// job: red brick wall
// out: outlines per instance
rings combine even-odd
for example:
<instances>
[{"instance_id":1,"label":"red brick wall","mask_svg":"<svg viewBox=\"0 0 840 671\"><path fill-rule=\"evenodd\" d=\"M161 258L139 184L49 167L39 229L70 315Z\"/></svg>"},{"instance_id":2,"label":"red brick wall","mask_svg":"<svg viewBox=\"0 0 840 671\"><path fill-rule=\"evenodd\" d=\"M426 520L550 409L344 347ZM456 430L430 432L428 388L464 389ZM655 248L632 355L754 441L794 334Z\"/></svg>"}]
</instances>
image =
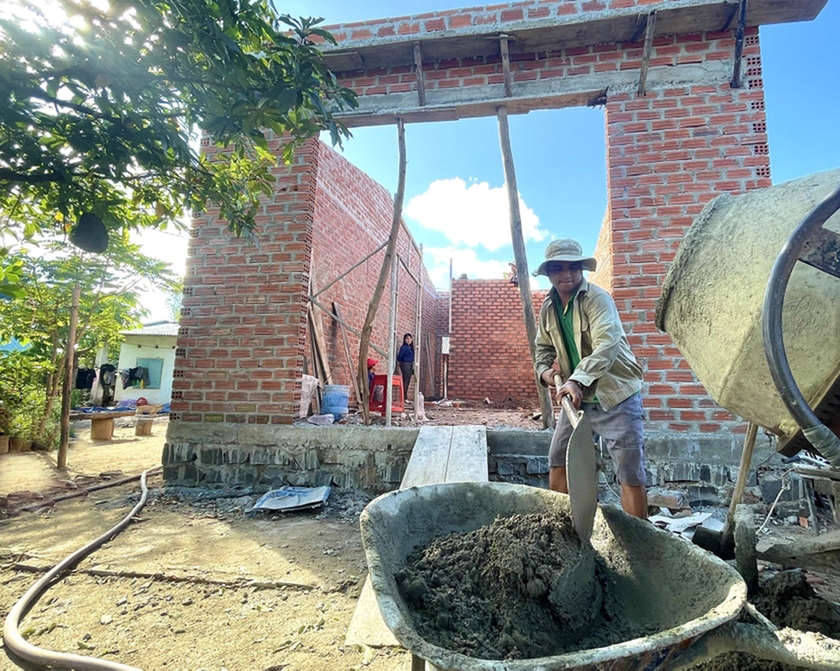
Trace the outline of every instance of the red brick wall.
<instances>
[{"instance_id":1,"label":"red brick wall","mask_svg":"<svg viewBox=\"0 0 840 671\"><path fill-rule=\"evenodd\" d=\"M528 0L507 4L499 3L490 5L423 13L414 15L349 23L327 27L338 42L353 40L368 40L372 38L385 38L397 36L428 37L445 30L461 29L473 26L477 27L500 23L511 23L527 20L567 17L610 9L624 9L638 6L642 12L652 4L657 4L659 0Z\"/></svg>"},{"instance_id":2,"label":"red brick wall","mask_svg":"<svg viewBox=\"0 0 840 671\"><path fill-rule=\"evenodd\" d=\"M654 313L664 275L694 217L718 194L727 192L735 194L771 185L760 55L757 30L748 30L744 52L745 81L741 89L732 89L727 81L714 86L677 87L649 94L642 98L629 94L610 96L606 111L609 174L608 184L612 234L614 295L634 352L645 366L646 400L649 421L668 431L713 433L723 428L740 433L744 423L712 402L669 337L655 328ZM658 54L667 46L668 58L710 60L730 57L735 45L731 33L667 37L668 44L660 43Z\"/></svg>"},{"instance_id":3,"label":"red brick wall","mask_svg":"<svg viewBox=\"0 0 840 671\"><path fill-rule=\"evenodd\" d=\"M313 270L316 288L325 286L346 272L387 240L393 217L393 201L387 190L326 145L320 143L314 217L313 244ZM434 334L437 304L434 288L420 260L420 250L403 224L398 235L397 252L411 272L400 263L397 284L397 347L401 344L403 333L415 333L415 316L417 312L417 285L411 275L422 279L424 288L423 295L421 334ZM346 275L316 299L330 310L334 302L340 306L342 319L358 330L362 328L385 255L384 248ZM349 368L338 322L329 315L321 313L334 383L350 385L357 366L359 338L346 330L353 370ZM387 352L391 287L390 274L377 313L371 342ZM381 374L387 373L387 357L370 350L369 355L381 361L375 370ZM434 392L430 377L424 375L424 392L428 395Z\"/></svg>"},{"instance_id":4,"label":"red brick wall","mask_svg":"<svg viewBox=\"0 0 840 671\"><path fill-rule=\"evenodd\" d=\"M232 235L214 209L193 221L187 263L173 383L172 416L173 420L248 423L283 423L291 421L299 391L299 375L294 374L303 368L303 344L306 333L306 293L310 262L316 174L318 170L317 142L309 142L296 153L292 166L277 166L278 191L264 202L257 218L259 244ZM279 153L281 142L273 137L271 147ZM210 156L216 153L214 146L203 148Z\"/></svg>"},{"instance_id":5,"label":"red brick wall","mask_svg":"<svg viewBox=\"0 0 840 671\"><path fill-rule=\"evenodd\" d=\"M531 406L537 398L533 366L529 350L519 289L507 280L477 280L459 279L453 281L452 302L452 327L448 389L450 398L483 401L486 397L497 404L510 398ZM534 313L538 316L546 292L533 292Z\"/></svg>"}]
</instances>

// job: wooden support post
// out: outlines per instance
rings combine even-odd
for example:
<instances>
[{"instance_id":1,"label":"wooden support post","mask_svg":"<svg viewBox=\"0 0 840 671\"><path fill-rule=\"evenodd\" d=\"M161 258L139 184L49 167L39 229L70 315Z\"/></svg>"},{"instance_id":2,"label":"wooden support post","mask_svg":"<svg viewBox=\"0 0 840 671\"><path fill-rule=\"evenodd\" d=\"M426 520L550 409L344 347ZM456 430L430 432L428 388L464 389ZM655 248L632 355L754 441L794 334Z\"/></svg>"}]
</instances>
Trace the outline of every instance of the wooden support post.
<instances>
[{"instance_id":1,"label":"wooden support post","mask_svg":"<svg viewBox=\"0 0 840 671\"><path fill-rule=\"evenodd\" d=\"M735 57L733 75L731 82L731 88L740 88L742 84L741 81L741 70L743 49L747 15L747 0L740 0L738 25L736 31Z\"/></svg>"},{"instance_id":2,"label":"wooden support post","mask_svg":"<svg viewBox=\"0 0 840 671\"><path fill-rule=\"evenodd\" d=\"M362 398L356 377L354 373L354 368L350 352L348 340L344 323L340 315L340 308L338 304L334 302L333 307L334 316L338 322L347 364L355 397L358 403L362 403Z\"/></svg>"},{"instance_id":3,"label":"wooden support post","mask_svg":"<svg viewBox=\"0 0 840 671\"><path fill-rule=\"evenodd\" d=\"M415 321L414 337L415 349L414 374L415 381L414 408L415 416L419 405L419 395L421 391L420 381L422 353L422 314L423 292L422 282L417 282ZM423 247L421 243L419 254L419 259L418 274L422 276L423 260ZM404 393L408 394L407 388Z\"/></svg>"},{"instance_id":4,"label":"wooden support post","mask_svg":"<svg viewBox=\"0 0 840 671\"><path fill-rule=\"evenodd\" d=\"M426 359L426 367L428 370L427 376L429 381L427 388L431 388L433 396L437 394L437 390L435 386L435 368L434 359L430 342L432 336L426 334L426 338L424 343Z\"/></svg>"},{"instance_id":5,"label":"wooden support post","mask_svg":"<svg viewBox=\"0 0 840 671\"><path fill-rule=\"evenodd\" d=\"M415 70L418 92L419 106L426 106L425 80L424 77L422 55L421 46L419 42L414 42L413 47L413 53L415 66Z\"/></svg>"},{"instance_id":6,"label":"wooden support post","mask_svg":"<svg viewBox=\"0 0 840 671\"><path fill-rule=\"evenodd\" d=\"M80 300L80 286L77 281L73 287L67 342L65 352L65 368L64 383L62 389L62 396L59 449L57 459L57 467L64 470L67 465L67 454L69 446L70 398L73 381L73 375L75 360L76 330Z\"/></svg>"},{"instance_id":7,"label":"wooden support post","mask_svg":"<svg viewBox=\"0 0 840 671\"><path fill-rule=\"evenodd\" d=\"M656 11L652 11L648 14L642 62L640 72L638 91L638 95L645 95L645 88L650 59L652 51L656 20Z\"/></svg>"},{"instance_id":8,"label":"wooden support post","mask_svg":"<svg viewBox=\"0 0 840 671\"><path fill-rule=\"evenodd\" d=\"M328 355L321 317L321 313L312 309L311 303L308 310L313 341L317 355L319 359L324 377L325 384L332 384L332 374L329 364Z\"/></svg>"},{"instance_id":9,"label":"wooden support post","mask_svg":"<svg viewBox=\"0 0 840 671\"><path fill-rule=\"evenodd\" d=\"M394 369L396 364L395 341L397 336L396 331L396 319L398 295L398 256L392 257L391 274L389 325L390 340L388 354L387 385L385 398L386 400L386 406L385 425L389 428L392 424L393 384Z\"/></svg>"},{"instance_id":10,"label":"wooden support post","mask_svg":"<svg viewBox=\"0 0 840 671\"><path fill-rule=\"evenodd\" d=\"M500 106L497 111L501 147L508 193L512 244L517 272L517 276L532 364L535 360L536 321L531 294L527 258L522 230L521 216L519 206L519 197L512 151L507 111L506 106ZM554 416L549 390L542 385L534 370L534 377L543 420L543 427L554 428Z\"/></svg>"},{"instance_id":11,"label":"wooden support post","mask_svg":"<svg viewBox=\"0 0 840 671\"><path fill-rule=\"evenodd\" d=\"M368 402L369 398L369 386L367 382L367 369L366 364L367 354L372 332L373 324L385 286L388 272L394 259L399 230L402 217L402 210L405 191L406 166L405 127L403 119L397 119L399 161L397 189L394 197L393 216L385 256L363 326L360 341L359 367L357 373L360 387L365 390L363 408L365 423L368 424L370 419Z\"/></svg>"},{"instance_id":12,"label":"wooden support post","mask_svg":"<svg viewBox=\"0 0 840 671\"><path fill-rule=\"evenodd\" d=\"M500 42L500 48L504 78L504 91L505 97L512 97L512 78L510 69L509 50L509 45L508 40L512 38L505 34L499 36Z\"/></svg>"}]
</instances>

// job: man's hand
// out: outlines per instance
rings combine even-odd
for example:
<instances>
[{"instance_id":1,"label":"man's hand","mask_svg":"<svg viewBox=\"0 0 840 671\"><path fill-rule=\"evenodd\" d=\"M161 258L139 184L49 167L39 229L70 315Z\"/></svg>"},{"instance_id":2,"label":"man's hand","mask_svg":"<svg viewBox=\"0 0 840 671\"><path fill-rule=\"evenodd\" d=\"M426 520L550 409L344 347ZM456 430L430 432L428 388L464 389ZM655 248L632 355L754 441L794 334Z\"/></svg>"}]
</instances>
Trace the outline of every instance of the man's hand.
<instances>
[{"instance_id":1,"label":"man's hand","mask_svg":"<svg viewBox=\"0 0 840 671\"><path fill-rule=\"evenodd\" d=\"M559 375L555 369L551 368L545 370L541 375L542 382L551 389L553 389L555 385L554 377Z\"/></svg>"},{"instance_id":2,"label":"man's hand","mask_svg":"<svg viewBox=\"0 0 840 671\"><path fill-rule=\"evenodd\" d=\"M575 409L579 409L583 398L583 388L577 381L569 379L557 391L557 403L560 404L563 396L569 396Z\"/></svg>"}]
</instances>

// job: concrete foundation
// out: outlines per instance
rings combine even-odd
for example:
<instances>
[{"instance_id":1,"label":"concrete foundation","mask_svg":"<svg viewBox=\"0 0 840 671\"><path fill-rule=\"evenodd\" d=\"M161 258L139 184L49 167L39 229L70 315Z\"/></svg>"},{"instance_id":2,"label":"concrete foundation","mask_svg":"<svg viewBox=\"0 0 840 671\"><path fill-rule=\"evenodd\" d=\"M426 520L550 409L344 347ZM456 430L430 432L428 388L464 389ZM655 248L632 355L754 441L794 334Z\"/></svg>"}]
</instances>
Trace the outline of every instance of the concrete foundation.
<instances>
[{"instance_id":1,"label":"concrete foundation","mask_svg":"<svg viewBox=\"0 0 840 671\"><path fill-rule=\"evenodd\" d=\"M353 487L376 493L397 489L405 471L419 428L288 426L172 422L162 456L166 484L204 487L244 485L267 489L285 485ZM737 436L677 435L648 437L647 464L649 485L665 487L684 484L693 503L713 503L725 496L726 488L736 480L741 446ZM547 454L552 432L487 428L489 473L492 480L546 487L548 472ZM756 447L753 463L761 463L774 452L773 444L765 440ZM750 482L755 485L755 476L751 474Z\"/></svg>"}]
</instances>

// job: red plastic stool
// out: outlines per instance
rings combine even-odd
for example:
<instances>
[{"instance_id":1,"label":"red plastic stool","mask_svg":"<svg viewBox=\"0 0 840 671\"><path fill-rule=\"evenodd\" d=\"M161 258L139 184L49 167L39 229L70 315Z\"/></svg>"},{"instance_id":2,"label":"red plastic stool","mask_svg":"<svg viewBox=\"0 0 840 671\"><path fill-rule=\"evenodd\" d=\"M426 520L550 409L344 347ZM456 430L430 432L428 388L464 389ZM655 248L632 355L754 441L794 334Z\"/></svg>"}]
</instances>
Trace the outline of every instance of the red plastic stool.
<instances>
[{"instance_id":1,"label":"red plastic stool","mask_svg":"<svg viewBox=\"0 0 840 671\"><path fill-rule=\"evenodd\" d=\"M369 407L371 411L385 412L387 380L388 375L374 375L371 385ZM392 402L391 411L404 412L404 394L402 377L395 374L392 378Z\"/></svg>"}]
</instances>

